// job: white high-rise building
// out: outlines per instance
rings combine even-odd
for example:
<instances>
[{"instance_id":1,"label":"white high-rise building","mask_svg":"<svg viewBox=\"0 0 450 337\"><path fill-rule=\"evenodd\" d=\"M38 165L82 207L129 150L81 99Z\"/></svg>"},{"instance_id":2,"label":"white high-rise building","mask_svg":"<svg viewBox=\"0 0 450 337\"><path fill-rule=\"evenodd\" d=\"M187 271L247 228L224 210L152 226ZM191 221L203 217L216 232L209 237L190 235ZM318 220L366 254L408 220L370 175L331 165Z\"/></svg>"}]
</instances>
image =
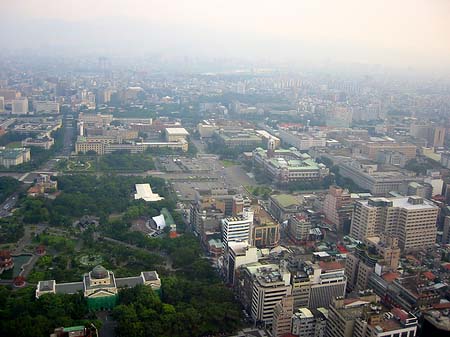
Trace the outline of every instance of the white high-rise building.
<instances>
[{"instance_id":1,"label":"white high-rise building","mask_svg":"<svg viewBox=\"0 0 450 337\"><path fill-rule=\"evenodd\" d=\"M251 242L251 230L253 225L253 221L254 213L249 208L245 208L242 215L240 215L223 219L222 222L223 237L222 239L224 250L226 250L230 242L241 242L246 241Z\"/></svg>"},{"instance_id":2,"label":"white high-rise building","mask_svg":"<svg viewBox=\"0 0 450 337\"><path fill-rule=\"evenodd\" d=\"M21 99L16 99L12 101L12 114L27 114L28 112L28 99L26 98L19 98Z\"/></svg>"}]
</instances>

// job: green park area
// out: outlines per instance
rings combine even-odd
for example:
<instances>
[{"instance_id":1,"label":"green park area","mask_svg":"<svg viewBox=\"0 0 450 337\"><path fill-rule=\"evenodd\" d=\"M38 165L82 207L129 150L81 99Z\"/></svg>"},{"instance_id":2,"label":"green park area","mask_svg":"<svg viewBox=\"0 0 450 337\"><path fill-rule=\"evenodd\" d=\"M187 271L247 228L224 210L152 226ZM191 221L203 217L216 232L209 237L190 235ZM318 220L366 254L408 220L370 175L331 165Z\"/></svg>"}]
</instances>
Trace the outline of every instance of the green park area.
<instances>
[{"instance_id":1,"label":"green park area","mask_svg":"<svg viewBox=\"0 0 450 337\"><path fill-rule=\"evenodd\" d=\"M207 259L203 257L198 239L185 231L182 216L175 210L176 204L164 180L159 178L105 175L98 177L91 175L74 174L57 177L60 194L53 200L21 196L19 207L13 217L1 219L10 226L27 226L38 224L44 230L31 236L30 246L45 245L47 254L39 257L27 278L28 286L17 291L10 291L6 286L0 286L0 302L3 308L0 323L0 336L48 336L56 326L69 326L93 323L99 328L101 323L90 313L84 297L79 294L68 295L52 294L42 296L37 300L34 295L37 281L54 279L58 282L80 282L83 274L88 272L99 263L114 273L116 277L138 276L142 271L157 270L162 282L160 297L149 288L140 286L119 291L118 306L111 312L117 324L117 334L125 336L172 336L215 335L234 332L241 325L240 306L236 303L231 290L223 285ZM130 230L132 221L138 218L155 216L161 214L177 225L177 232L181 235L173 239L166 235L152 238L143 233ZM165 200L149 203L133 198L135 183L150 183L154 192L164 196ZM74 226L75 221L86 215L99 218L99 225ZM21 236L10 233L5 241L17 241Z\"/></svg>"}]
</instances>

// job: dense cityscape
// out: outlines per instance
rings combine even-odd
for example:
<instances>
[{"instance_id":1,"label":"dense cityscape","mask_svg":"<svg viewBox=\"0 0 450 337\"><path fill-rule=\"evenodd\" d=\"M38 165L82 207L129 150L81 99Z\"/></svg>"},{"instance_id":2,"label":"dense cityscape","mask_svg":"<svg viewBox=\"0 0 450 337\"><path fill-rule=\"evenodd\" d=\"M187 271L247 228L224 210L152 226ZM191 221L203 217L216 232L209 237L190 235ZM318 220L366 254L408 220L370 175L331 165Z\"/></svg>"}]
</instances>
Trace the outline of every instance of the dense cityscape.
<instances>
[{"instance_id":1,"label":"dense cityscape","mask_svg":"<svg viewBox=\"0 0 450 337\"><path fill-rule=\"evenodd\" d=\"M204 56L195 48L176 48L134 56L130 37L129 55L101 52L93 47L70 52L54 49L54 41L27 49L7 48L0 56L0 336L49 337L408 337L450 336L450 73L417 67L346 61L284 62L265 57Z\"/></svg>"}]
</instances>

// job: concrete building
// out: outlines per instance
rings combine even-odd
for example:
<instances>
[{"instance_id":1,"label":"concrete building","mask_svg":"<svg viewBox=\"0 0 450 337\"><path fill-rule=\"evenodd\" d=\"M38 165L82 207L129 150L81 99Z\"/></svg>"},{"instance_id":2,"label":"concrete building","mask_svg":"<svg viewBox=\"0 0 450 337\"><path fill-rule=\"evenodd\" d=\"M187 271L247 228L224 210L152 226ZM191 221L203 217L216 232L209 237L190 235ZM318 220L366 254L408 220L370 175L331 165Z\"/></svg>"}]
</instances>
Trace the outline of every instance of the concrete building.
<instances>
[{"instance_id":1,"label":"concrete building","mask_svg":"<svg viewBox=\"0 0 450 337\"><path fill-rule=\"evenodd\" d=\"M301 211L301 207L304 201L304 196L285 194L274 194L269 197L269 211L276 220L281 223L287 220L292 216L297 213Z\"/></svg>"},{"instance_id":2,"label":"concrete building","mask_svg":"<svg viewBox=\"0 0 450 337\"><path fill-rule=\"evenodd\" d=\"M273 317L272 330L272 337L281 337L291 332L292 323L293 307L293 296L285 296L281 301L277 303L274 309Z\"/></svg>"},{"instance_id":3,"label":"concrete building","mask_svg":"<svg viewBox=\"0 0 450 337\"><path fill-rule=\"evenodd\" d=\"M242 303L254 321L270 325L273 321L275 306L285 297L291 295L290 274L288 270L282 266L274 264L267 264L255 263L243 266L240 271L238 290Z\"/></svg>"},{"instance_id":4,"label":"concrete building","mask_svg":"<svg viewBox=\"0 0 450 337\"><path fill-rule=\"evenodd\" d=\"M50 101L34 101L33 104L34 109L35 113L40 114L40 113L45 114L59 114L60 112L60 107L59 103Z\"/></svg>"},{"instance_id":5,"label":"concrete building","mask_svg":"<svg viewBox=\"0 0 450 337\"><path fill-rule=\"evenodd\" d=\"M435 244L437 231L436 224L439 208L429 201L415 196L408 197L386 198L371 198L367 200L356 202L353 214L350 235L354 238L361 241L368 237L379 236L383 233L398 238L400 248L403 250L415 249L433 246Z\"/></svg>"},{"instance_id":6,"label":"concrete building","mask_svg":"<svg viewBox=\"0 0 450 337\"><path fill-rule=\"evenodd\" d=\"M140 276L134 277L116 278L113 272L107 270L101 266L95 266L91 272L84 274L81 282L63 283L58 284L55 280L39 281L36 290L36 298L48 293L59 294L73 294L82 291L86 300L87 300L89 309L94 311L111 309L116 305L118 290L125 287L133 287L140 284L150 286L154 291L159 291L161 284L159 277L156 271L151 271L141 272Z\"/></svg>"},{"instance_id":7,"label":"concrete building","mask_svg":"<svg viewBox=\"0 0 450 337\"><path fill-rule=\"evenodd\" d=\"M296 242L303 242L308 241L310 231L312 227L310 220L305 215L301 214L296 214L289 218L288 222L289 236Z\"/></svg>"},{"instance_id":8,"label":"concrete building","mask_svg":"<svg viewBox=\"0 0 450 337\"><path fill-rule=\"evenodd\" d=\"M279 129L279 135L283 142L292 146L293 146L299 150L303 151L318 147L326 147L326 134L322 132L301 132L291 131L283 129Z\"/></svg>"},{"instance_id":9,"label":"concrete building","mask_svg":"<svg viewBox=\"0 0 450 337\"><path fill-rule=\"evenodd\" d=\"M372 160L376 160L377 158L378 152L389 150L387 151L397 152L401 153L405 155L407 161L415 158L417 154L417 147L414 145L406 143L397 143L392 141L390 142L368 142L361 145L361 154L365 157Z\"/></svg>"},{"instance_id":10,"label":"concrete building","mask_svg":"<svg viewBox=\"0 0 450 337\"><path fill-rule=\"evenodd\" d=\"M31 147L29 146L39 147L47 150L51 148L54 144L54 138L46 136L42 136L44 137L32 138L27 138L21 142L23 147Z\"/></svg>"},{"instance_id":11,"label":"concrete building","mask_svg":"<svg viewBox=\"0 0 450 337\"><path fill-rule=\"evenodd\" d=\"M12 114L22 115L26 114L24 115L28 114L28 99L26 98L22 98L18 99L14 99L12 102Z\"/></svg>"},{"instance_id":12,"label":"concrete building","mask_svg":"<svg viewBox=\"0 0 450 337\"><path fill-rule=\"evenodd\" d=\"M426 147L443 147L444 145L446 133L446 128L442 126L435 125L429 124L412 124L410 127L410 135L416 138L426 140Z\"/></svg>"},{"instance_id":13,"label":"concrete building","mask_svg":"<svg viewBox=\"0 0 450 337\"><path fill-rule=\"evenodd\" d=\"M297 310L292 317L292 335L300 337L325 337L327 320L328 314L328 310L324 308L311 309L304 307Z\"/></svg>"},{"instance_id":14,"label":"concrete building","mask_svg":"<svg viewBox=\"0 0 450 337\"><path fill-rule=\"evenodd\" d=\"M177 142L181 140L186 140L189 135L188 131L186 129L182 128L166 128L165 131L166 142Z\"/></svg>"},{"instance_id":15,"label":"concrete building","mask_svg":"<svg viewBox=\"0 0 450 337\"><path fill-rule=\"evenodd\" d=\"M225 252L230 242L240 242L245 241L250 242L252 238L251 237L253 222L254 213L249 209L245 209L242 215L233 217L228 217L222 220L222 232L223 234L222 239L224 250Z\"/></svg>"},{"instance_id":16,"label":"concrete building","mask_svg":"<svg viewBox=\"0 0 450 337\"><path fill-rule=\"evenodd\" d=\"M321 261L318 268L314 267L314 272L311 276L311 285L309 303L308 307L314 309L321 307L327 308L330 304L333 298L345 295L347 280L345 273L344 266L338 262L323 262Z\"/></svg>"},{"instance_id":17,"label":"concrete building","mask_svg":"<svg viewBox=\"0 0 450 337\"><path fill-rule=\"evenodd\" d=\"M230 148L245 148L250 150L263 145L262 137L256 134L255 130L251 129L235 128L237 129L226 129L222 128L214 131L214 138L219 146Z\"/></svg>"},{"instance_id":18,"label":"concrete building","mask_svg":"<svg viewBox=\"0 0 450 337\"><path fill-rule=\"evenodd\" d=\"M8 168L22 164L27 162L31 160L30 148L8 148L0 147L0 166L4 166L4 167Z\"/></svg>"},{"instance_id":19,"label":"concrete building","mask_svg":"<svg viewBox=\"0 0 450 337\"><path fill-rule=\"evenodd\" d=\"M403 193L407 193L408 183L420 181L420 180L415 174L404 170L387 170L379 169L378 164L369 163L365 163L361 161L351 160L346 160L338 163L340 176L350 179L361 188L367 190L374 195L379 196L384 196L393 191Z\"/></svg>"},{"instance_id":20,"label":"concrete building","mask_svg":"<svg viewBox=\"0 0 450 337\"><path fill-rule=\"evenodd\" d=\"M4 113L5 111L5 100L3 96L1 97L0 98L0 113Z\"/></svg>"},{"instance_id":21,"label":"concrete building","mask_svg":"<svg viewBox=\"0 0 450 337\"><path fill-rule=\"evenodd\" d=\"M263 207L258 205L250 207L254 213L254 220L251 238L252 238L251 245L260 248L273 248L279 245L280 239L280 224L267 213Z\"/></svg>"},{"instance_id":22,"label":"concrete building","mask_svg":"<svg viewBox=\"0 0 450 337\"><path fill-rule=\"evenodd\" d=\"M382 311L380 306L374 306L372 305L365 309L360 317L356 319L355 323L353 337L396 337L401 336L414 337L417 335L418 323L417 317L401 309L397 308L392 309L392 311Z\"/></svg>"},{"instance_id":23,"label":"concrete building","mask_svg":"<svg viewBox=\"0 0 450 337\"><path fill-rule=\"evenodd\" d=\"M380 238L376 237L366 239L364 244L360 244L355 247L354 251L347 254L345 269L345 273L347 278L347 285L350 290L367 290L370 276L373 272L377 271L379 274L390 271L396 271L398 267L400 259L400 249L398 246L398 239L384 235L383 234Z\"/></svg>"},{"instance_id":24,"label":"concrete building","mask_svg":"<svg viewBox=\"0 0 450 337\"><path fill-rule=\"evenodd\" d=\"M322 208L322 212L324 213L326 219L331 223L336 225L338 231L340 231L345 227L343 226L351 221L353 209L353 202L350 194L348 190L345 190L337 186L330 186L329 191L325 197Z\"/></svg>"},{"instance_id":25,"label":"concrete building","mask_svg":"<svg viewBox=\"0 0 450 337\"><path fill-rule=\"evenodd\" d=\"M226 274L227 283L234 286L235 280L235 275L236 271L240 266L257 262L259 256L257 248L249 245L248 241L244 241L240 242L229 242L227 249L224 255L224 260L226 268L225 272Z\"/></svg>"},{"instance_id":26,"label":"concrete building","mask_svg":"<svg viewBox=\"0 0 450 337\"><path fill-rule=\"evenodd\" d=\"M270 151L258 148L253 151L253 158L255 165L261 167L266 175L276 184L285 185L294 182L310 182L319 181L329 174L329 170L324 164L318 163L307 154L299 152L296 148L292 148L288 150L280 149Z\"/></svg>"},{"instance_id":27,"label":"concrete building","mask_svg":"<svg viewBox=\"0 0 450 337\"><path fill-rule=\"evenodd\" d=\"M326 332L326 337L353 337L354 329L356 320L362 316L364 308L370 307L370 303L375 303L379 301L379 299L375 294L358 298L346 299L342 297L335 298L329 308Z\"/></svg>"}]
</instances>

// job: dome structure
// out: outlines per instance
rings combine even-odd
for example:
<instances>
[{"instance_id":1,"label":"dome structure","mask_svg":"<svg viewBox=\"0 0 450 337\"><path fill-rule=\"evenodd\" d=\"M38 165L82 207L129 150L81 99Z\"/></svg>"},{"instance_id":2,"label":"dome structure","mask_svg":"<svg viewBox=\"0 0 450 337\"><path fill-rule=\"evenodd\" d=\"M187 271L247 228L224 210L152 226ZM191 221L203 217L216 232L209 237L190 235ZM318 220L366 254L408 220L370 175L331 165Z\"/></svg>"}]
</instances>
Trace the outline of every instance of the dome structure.
<instances>
[{"instance_id":1,"label":"dome structure","mask_svg":"<svg viewBox=\"0 0 450 337\"><path fill-rule=\"evenodd\" d=\"M108 272L103 266L99 265L95 266L91 272L91 277L95 279L103 279L108 277Z\"/></svg>"}]
</instances>

